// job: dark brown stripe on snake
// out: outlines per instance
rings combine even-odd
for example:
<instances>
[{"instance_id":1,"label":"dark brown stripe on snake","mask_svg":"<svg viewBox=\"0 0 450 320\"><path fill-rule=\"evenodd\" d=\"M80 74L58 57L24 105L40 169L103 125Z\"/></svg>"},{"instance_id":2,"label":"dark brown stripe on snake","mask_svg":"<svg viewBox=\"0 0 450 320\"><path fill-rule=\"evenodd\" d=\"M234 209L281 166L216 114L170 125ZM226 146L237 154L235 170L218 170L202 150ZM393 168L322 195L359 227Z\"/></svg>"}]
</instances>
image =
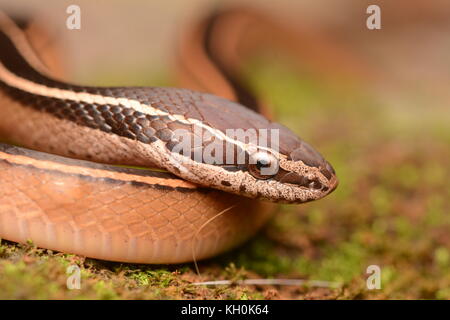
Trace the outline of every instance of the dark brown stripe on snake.
<instances>
[{"instance_id":1,"label":"dark brown stripe on snake","mask_svg":"<svg viewBox=\"0 0 450 320\"><path fill-rule=\"evenodd\" d=\"M108 133L114 133L120 136L146 143L151 143L158 138L165 142L170 142L171 131L177 128L191 129L179 122L170 120L166 117L146 115L132 109L121 106L100 105L59 99L34 94L9 86L0 80L0 90L14 100L28 107L51 114L57 118L71 121L83 126L101 130ZM71 85L50 78L38 72L31 66L4 32L0 32L0 62L12 73L22 78L48 87L69 90L75 92L82 92L114 98L124 98L136 100L145 105L150 105L164 112L168 112L165 106L172 105L172 109L180 108L181 104L196 104L202 99L200 95L185 89L143 88L136 87L120 88L103 88Z\"/></svg>"},{"instance_id":2,"label":"dark brown stripe on snake","mask_svg":"<svg viewBox=\"0 0 450 320\"><path fill-rule=\"evenodd\" d=\"M164 179L179 180L179 178L169 172L165 172L144 168L143 169L135 168L122 167L98 163L82 160L73 159L42 152L26 149L7 144L0 143L0 159L3 152L4 153L13 156L24 156L31 159L42 161L57 163L68 166L78 167L82 168L104 170L113 173L122 173L137 176Z\"/></svg>"},{"instance_id":3,"label":"dark brown stripe on snake","mask_svg":"<svg viewBox=\"0 0 450 320\"><path fill-rule=\"evenodd\" d=\"M209 58L229 83L235 92L238 102L255 111L260 112L260 105L259 101L249 88L234 74L227 68L223 64L220 58L216 54L212 47L211 43L215 35L214 33L214 29L219 19L228 14L233 14L232 10L227 11L225 10L214 12L205 22L206 26L205 28L204 47L205 51Z\"/></svg>"},{"instance_id":4,"label":"dark brown stripe on snake","mask_svg":"<svg viewBox=\"0 0 450 320\"><path fill-rule=\"evenodd\" d=\"M145 143L150 143L154 141L158 138L166 142L170 142L171 132L170 127L182 127L182 123L175 123L167 117L145 115L130 108L119 106L102 105L58 99L49 97L39 96L14 88L8 86L0 83L0 87L8 96L22 105L41 111L48 113L60 119L68 120L77 124L117 135Z\"/></svg>"},{"instance_id":5,"label":"dark brown stripe on snake","mask_svg":"<svg viewBox=\"0 0 450 320\"><path fill-rule=\"evenodd\" d=\"M113 183L131 183L134 185L144 187L154 187L166 190L176 190L189 192L200 189L197 186L178 179L170 173L130 168L125 168L108 165L104 165L81 160L77 160L39 152L8 145L0 144L0 160L14 166L25 167L51 173L56 173L94 180L105 181Z\"/></svg>"},{"instance_id":6,"label":"dark brown stripe on snake","mask_svg":"<svg viewBox=\"0 0 450 320\"><path fill-rule=\"evenodd\" d=\"M67 176L74 177L88 181L93 182L97 182L113 184L130 184L138 188L148 188L160 190L165 191L171 191L175 190L182 193L187 193L198 192L199 189L186 188L182 187L174 187L157 183L151 183L151 184L138 181L130 180L124 180L109 178L99 177L95 177L91 175L75 174L53 169L45 169L36 167L32 165L28 165L20 164L15 163L10 160L2 159L0 156L0 161L12 166L24 168L28 170L32 170L41 172L45 172L52 175L59 176Z\"/></svg>"}]
</instances>

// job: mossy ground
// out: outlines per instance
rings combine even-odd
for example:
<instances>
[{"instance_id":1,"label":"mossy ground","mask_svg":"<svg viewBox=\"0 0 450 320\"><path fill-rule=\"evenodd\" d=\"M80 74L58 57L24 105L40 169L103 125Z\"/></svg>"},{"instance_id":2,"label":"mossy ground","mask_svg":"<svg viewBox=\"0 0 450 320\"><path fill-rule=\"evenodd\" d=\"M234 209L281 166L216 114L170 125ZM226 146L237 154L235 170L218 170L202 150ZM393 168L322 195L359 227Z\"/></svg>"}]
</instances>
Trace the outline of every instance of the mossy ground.
<instances>
[{"instance_id":1,"label":"mossy ground","mask_svg":"<svg viewBox=\"0 0 450 320\"><path fill-rule=\"evenodd\" d=\"M321 151L334 166L340 179L340 185L333 194L319 201L297 206L281 206L273 219L260 234L238 249L213 259L199 263L201 277L196 274L193 264L170 266L135 265L105 262L39 249L29 245L19 245L3 241L0 247L0 299L383 299L387 298L450 299L450 190L448 182L450 175L450 116L448 110L429 108L427 112L419 107L395 107L369 90L370 83L347 85L321 85L317 79L306 77L302 79L281 65L267 68L257 68L249 74L256 89L275 106L277 118ZM246 278L295 278L339 282L343 285L338 289L291 286L194 286L192 282L224 279L237 280ZM66 268L72 264L80 265L82 278L80 290L67 290ZM381 290L368 290L366 286L366 270L369 265L378 265L381 269Z\"/></svg>"}]
</instances>

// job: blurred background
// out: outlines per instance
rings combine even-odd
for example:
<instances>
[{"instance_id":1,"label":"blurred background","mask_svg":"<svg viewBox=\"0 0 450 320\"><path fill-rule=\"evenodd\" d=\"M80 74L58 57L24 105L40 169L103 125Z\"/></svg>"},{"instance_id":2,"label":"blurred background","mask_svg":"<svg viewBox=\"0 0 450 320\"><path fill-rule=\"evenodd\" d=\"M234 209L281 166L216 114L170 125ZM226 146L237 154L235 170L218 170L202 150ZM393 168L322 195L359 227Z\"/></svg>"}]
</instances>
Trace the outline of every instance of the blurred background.
<instances>
[{"instance_id":1,"label":"blurred background","mask_svg":"<svg viewBox=\"0 0 450 320\"><path fill-rule=\"evenodd\" d=\"M65 70L64 76L75 82L94 85L116 85L177 86L175 48L188 25L217 8L244 6L256 9L287 30L290 34L265 33L257 39L264 43L254 54L246 56L240 75L271 108L277 121L289 127L321 152L334 165L341 182L337 190L325 199L299 206L282 206L269 224L256 238L237 250L200 264L201 276L196 275L192 266L138 266L104 262L51 252L28 246L3 243L0 248L0 298L132 298L323 299L450 298L450 147L450 2L443 0L376 1L344 0L214 1L210 0L126 1L111 0L45 1L0 1L0 8L23 15L30 14L42 20L51 35L45 45L58 47L62 59L54 59L55 69ZM342 283L341 288L236 286L199 288L191 285L190 281L244 278L298 278ZM65 265L74 261L84 266L84 286L77 292L65 290ZM378 290L368 290L366 286L366 267L377 264L381 269L382 287ZM81 30L68 30L66 9L71 3L81 6ZM381 30L370 30L366 27L367 7L376 3L381 9ZM278 48L283 37L290 39L291 47Z\"/></svg>"}]
</instances>

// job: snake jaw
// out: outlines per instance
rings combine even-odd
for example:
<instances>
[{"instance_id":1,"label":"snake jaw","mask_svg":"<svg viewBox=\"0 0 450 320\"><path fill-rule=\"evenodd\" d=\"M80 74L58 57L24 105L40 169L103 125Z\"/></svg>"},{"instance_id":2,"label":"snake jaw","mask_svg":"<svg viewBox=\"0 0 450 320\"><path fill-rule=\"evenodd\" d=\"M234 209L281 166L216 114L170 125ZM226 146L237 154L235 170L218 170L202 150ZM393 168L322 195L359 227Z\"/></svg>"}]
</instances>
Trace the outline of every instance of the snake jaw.
<instances>
[{"instance_id":1,"label":"snake jaw","mask_svg":"<svg viewBox=\"0 0 450 320\"><path fill-rule=\"evenodd\" d=\"M314 166L311 166L300 160L295 161L287 157L280 160L280 170L274 178L281 195L285 199L280 199L280 202L301 203L321 199L336 189L338 182L336 175L329 164L324 159L318 167Z\"/></svg>"},{"instance_id":2,"label":"snake jaw","mask_svg":"<svg viewBox=\"0 0 450 320\"><path fill-rule=\"evenodd\" d=\"M292 164L288 165L289 169L294 172L298 172L303 179L307 179L311 183L313 188L322 190L326 195L335 190L338 184L338 180L334 169L329 162L324 159L324 157L307 143L303 141L300 141L300 146L290 153L286 160Z\"/></svg>"}]
</instances>

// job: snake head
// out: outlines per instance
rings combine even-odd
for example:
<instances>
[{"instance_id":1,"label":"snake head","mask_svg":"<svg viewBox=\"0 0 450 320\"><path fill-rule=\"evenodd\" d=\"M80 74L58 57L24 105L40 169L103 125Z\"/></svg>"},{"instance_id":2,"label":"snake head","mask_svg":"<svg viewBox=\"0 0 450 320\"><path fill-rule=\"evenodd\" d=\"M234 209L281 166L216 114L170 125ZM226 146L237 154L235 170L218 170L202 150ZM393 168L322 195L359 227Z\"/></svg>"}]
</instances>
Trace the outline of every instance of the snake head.
<instances>
[{"instance_id":1,"label":"snake head","mask_svg":"<svg viewBox=\"0 0 450 320\"><path fill-rule=\"evenodd\" d=\"M195 140L194 136L204 136L203 132L207 134L201 143L179 156L173 148L170 153L175 157L174 165L165 167L170 171L188 180L206 187L214 188L252 198L264 199L276 202L301 203L319 199L333 191L338 186L338 180L335 172L331 165L315 150L307 143L286 127L268 120L263 116L236 103L204 93L201 97L204 103L197 103L196 111L201 113L202 121L194 120L190 122L191 126L188 132L199 131L195 134L184 134L188 141Z\"/></svg>"}]
</instances>

